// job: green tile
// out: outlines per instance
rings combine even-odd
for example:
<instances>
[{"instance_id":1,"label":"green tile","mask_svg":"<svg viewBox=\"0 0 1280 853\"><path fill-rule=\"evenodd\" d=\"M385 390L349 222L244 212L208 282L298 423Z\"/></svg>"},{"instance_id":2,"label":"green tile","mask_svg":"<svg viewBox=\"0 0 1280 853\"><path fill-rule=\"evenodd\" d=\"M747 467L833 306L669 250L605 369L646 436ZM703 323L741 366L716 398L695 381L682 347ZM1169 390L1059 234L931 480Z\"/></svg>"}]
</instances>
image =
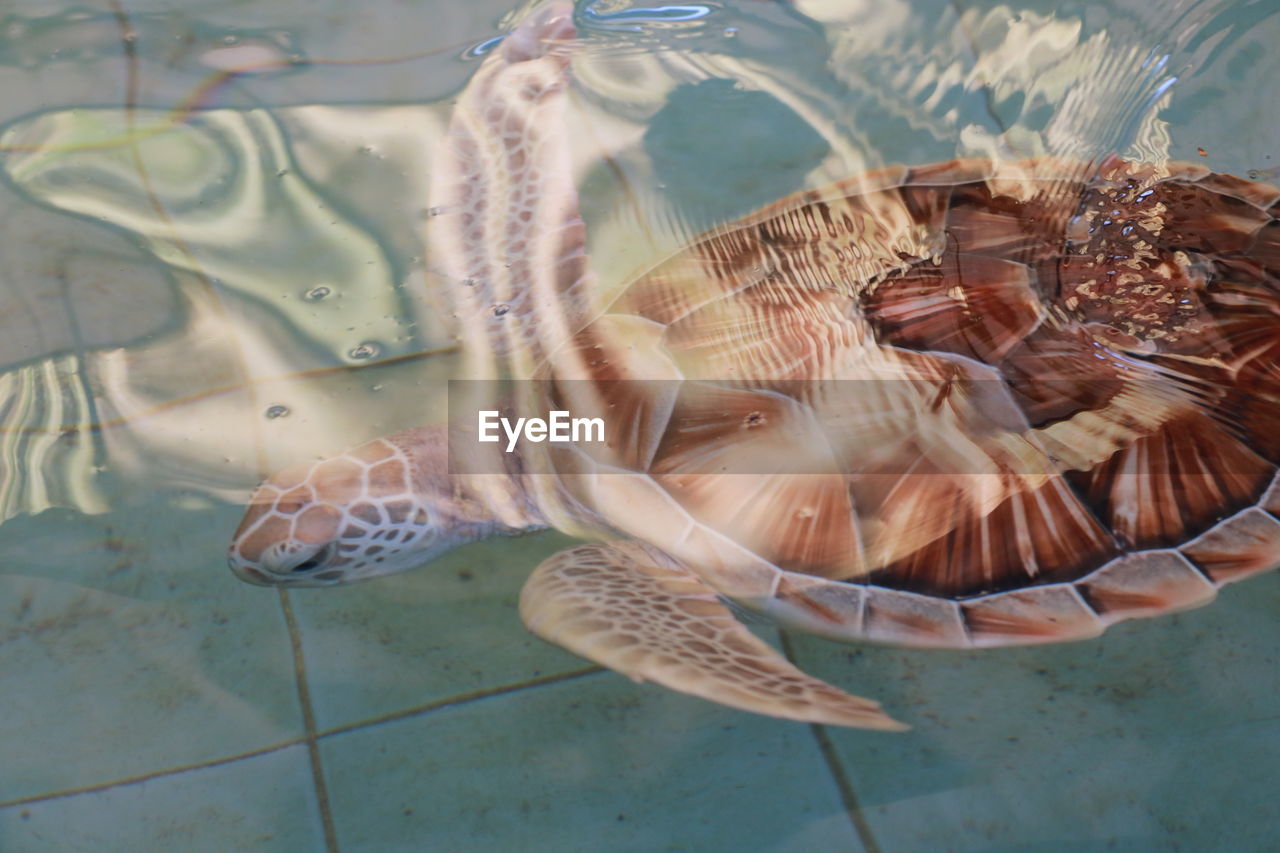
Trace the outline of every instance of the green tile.
<instances>
[{"instance_id":1,"label":"green tile","mask_svg":"<svg viewBox=\"0 0 1280 853\"><path fill-rule=\"evenodd\" d=\"M832 739L853 781L877 839L886 851L943 849L959 851L1085 849L1211 849L1262 849L1280 834L1280 809L1273 794L1280 786L1280 720L1275 713L1275 698L1280 689L1280 659L1275 650L1275 614L1280 611L1280 577L1272 575L1225 590L1214 605L1190 613L1118 625L1098 640L1060 646L971 652L939 652L847 647L796 637L797 658L807 669L853 691L881 700L889 711L916 728L895 738L870 738L856 731L832 731Z\"/></svg>"},{"instance_id":2,"label":"green tile","mask_svg":"<svg viewBox=\"0 0 1280 853\"><path fill-rule=\"evenodd\" d=\"M278 744L302 735L289 639L277 599L235 581L224 565L223 548L239 512L193 494L155 492L134 502L122 500L113 512L94 517L63 509L9 520L0 530L0 676L6 689L0 721L0 802L116 780L167 768L189 765Z\"/></svg>"},{"instance_id":3,"label":"green tile","mask_svg":"<svg viewBox=\"0 0 1280 853\"><path fill-rule=\"evenodd\" d=\"M572 543L566 537L551 533L512 539L497 539L468 546L412 572L350 586L298 591L293 594L318 728L324 729L365 720L444 698L589 666L588 662L532 637L524 628L515 607L522 584L541 560Z\"/></svg>"},{"instance_id":4,"label":"green tile","mask_svg":"<svg viewBox=\"0 0 1280 853\"><path fill-rule=\"evenodd\" d=\"M325 738L321 745L339 845L343 851L601 851L854 851L861 850L809 727L736 712L648 685L634 685L611 672L499 696Z\"/></svg>"},{"instance_id":5,"label":"green tile","mask_svg":"<svg viewBox=\"0 0 1280 853\"><path fill-rule=\"evenodd\" d=\"M0 809L0 849L14 853L56 853L122 851L285 851L324 850L323 832L306 747L297 746L254 757L91 792Z\"/></svg>"}]
</instances>

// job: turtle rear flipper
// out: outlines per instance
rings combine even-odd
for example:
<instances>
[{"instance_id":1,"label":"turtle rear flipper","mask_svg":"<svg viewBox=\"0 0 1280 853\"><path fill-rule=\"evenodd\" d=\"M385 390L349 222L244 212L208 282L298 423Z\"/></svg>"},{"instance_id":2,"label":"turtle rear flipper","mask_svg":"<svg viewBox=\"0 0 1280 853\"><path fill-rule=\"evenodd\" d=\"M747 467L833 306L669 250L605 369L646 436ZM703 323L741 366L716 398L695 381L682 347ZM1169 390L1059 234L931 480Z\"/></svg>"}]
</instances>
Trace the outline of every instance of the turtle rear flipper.
<instances>
[{"instance_id":1,"label":"turtle rear flipper","mask_svg":"<svg viewBox=\"0 0 1280 853\"><path fill-rule=\"evenodd\" d=\"M887 716L876 702L850 695L801 671L738 622L713 589L659 550L634 541L599 545L583 545L560 552L541 564L524 587L520 602L521 615L533 634L639 681L650 680L676 690L744 710L800 721L899 731L907 727Z\"/></svg>"}]
</instances>

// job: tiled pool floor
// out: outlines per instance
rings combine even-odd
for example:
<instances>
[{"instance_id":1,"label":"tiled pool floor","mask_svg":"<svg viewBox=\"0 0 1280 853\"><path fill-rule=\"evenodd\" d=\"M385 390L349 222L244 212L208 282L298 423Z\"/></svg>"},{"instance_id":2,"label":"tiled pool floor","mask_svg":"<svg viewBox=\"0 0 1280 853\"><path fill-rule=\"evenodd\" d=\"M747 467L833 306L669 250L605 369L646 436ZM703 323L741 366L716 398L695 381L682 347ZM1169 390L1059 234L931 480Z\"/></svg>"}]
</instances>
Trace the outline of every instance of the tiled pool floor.
<instances>
[{"instance_id":1,"label":"tiled pool floor","mask_svg":"<svg viewBox=\"0 0 1280 853\"><path fill-rule=\"evenodd\" d=\"M1273 851L1280 836L1279 579L1275 574L1227 589L1210 608L1114 628L1104 638L1068 646L967 653L846 646L760 629L805 668L853 692L878 699L913 731L896 735L820 728L743 714L622 678L536 640L521 627L515 604L524 578L567 540L551 534L472 545L423 570L345 588L283 593L236 582L222 558L239 516L230 475L209 456L270 470L229 428L263 431L267 451L300 457L391 430L368 422L375 398L404 400L400 427L425 410L422 376L361 368L359 377L284 382L285 356L205 408L166 421L163 406L138 406L133 478L90 510L52 509L5 519L0 532L0 851L598 851L1031 851ZM487 32L515 0L419 5L411 25L403 3L379 3L380 15L341 2L248 4L228 0L60 3L20 1L0 9L0 28L25 21L30 39L0 40L4 128L49 114L121 113L121 9L137 15L140 103L171 109L206 80L198 51L268 39L281 19L315 57L398 57L422 49L423 34L450 46ZM225 121L269 175L289 174L310 214L327 179L357 221L370 221L407 270L413 225L384 194L411 184L398 162L355 154L364 131L417 151L417 132L446 115L369 107L447 99L474 66L457 62L425 80L419 65L354 61L261 76L220 91ZM132 294L106 287L77 312L50 297L52 319L107 317L95 353L132 348L124 388L148 403L226 384L212 359L209 376L185 369L208 340L164 336L185 317L161 292L214 293L179 263L125 263L120 243L173 260L172 222L145 206L107 223L55 210L66 185L50 178L38 199L8 170L0 187L4 249L37 236L83 250L93 232ZM1235 73L1187 77L1150 135L1169 133L1171 156L1192 159L1206 145L1214 168L1270 168L1280 111L1257 108L1275 69L1275 15L1256 3L1236 4L1248 26L1223 25L1186 49ZM1036 119L1048 106L1005 89L959 91L975 57L934 66L903 37L878 43L873 63L832 47L832 69L853 72L857 141L890 158L946 159L957 140L916 130L929 109L998 130L1003 111ZM819 20L852 20L858 35L882 18L897 28L918 20L940 41L958 33L958 19L982 24L958 41L1052 64L1054 50L1102 45L1110 10L1118 45L1161 16L1153 3L1070 5L1034 45L1017 36L1053 19L1058 2L937 1L858 3L769 4L770 13L826 45ZM0 313L1 380L21 383L36 369L64 384L79 341L14 312ZM70 412L33 426L6 409L0 483L7 498L25 474L15 448L28 426L51 454L100 432L58 433L92 414ZM282 251L276 267L247 269L236 247L213 245L203 270L278 283L297 253ZM250 295L274 344L278 314L310 334L312 314L267 289ZM6 253L0 285L27 297L56 276L39 255L29 269ZM937 72L938 87L902 94L905 61ZM83 466L53 503L73 506L96 475ZM283 421L259 417L277 393L306 401ZM397 300L402 270L389 262L372 294ZM281 352L333 366L315 336ZM26 177L76 165L67 148L37 162ZM1064 97L1072 86L1047 73L1034 81L1041 98ZM173 53L171 27L203 38L189 54ZM116 155L108 150L93 164L110 190ZM769 54L778 30L740 34ZM264 133L262 105L281 108L275 137ZM310 246L338 242L325 214ZM175 166L177 197L196 185ZM400 332L379 307L369 322ZM215 173L199 193L229 186ZM1131 34L1125 7L1144 13ZM72 35L76 51L49 53ZM155 489L140 482L160 462ZM42 350L25 350L34 327Z\"/></svg>"},{"instance_id":2,"label":"tiled pool floor","mask_svg":"<svg viewBox=\"0 0 1280 853\"><path fill-rule=\"evenodd\" d=\"M476 545L424 570L347 588L281 594L236 583L216 559L238 512L161 491L96 518L55 511L0 527L0 546L11 561L1 583L13 627L0 645L6 700L0 727L0 850L227 850L911 850L1262 849L1280 828L1280 717L1273 705L1280 688L1274 637L1280 578L1270 576L1229 590L1209 609L1117 628L1102 639L1064 647L968 653L849 647L792 635L785 646L801 665L859 693L877 697L915 729L902 735L823 729L738 713L603 672L524 633L514 603L526 573L566 540L552 534Z\"/></svg>"}]
</instances>

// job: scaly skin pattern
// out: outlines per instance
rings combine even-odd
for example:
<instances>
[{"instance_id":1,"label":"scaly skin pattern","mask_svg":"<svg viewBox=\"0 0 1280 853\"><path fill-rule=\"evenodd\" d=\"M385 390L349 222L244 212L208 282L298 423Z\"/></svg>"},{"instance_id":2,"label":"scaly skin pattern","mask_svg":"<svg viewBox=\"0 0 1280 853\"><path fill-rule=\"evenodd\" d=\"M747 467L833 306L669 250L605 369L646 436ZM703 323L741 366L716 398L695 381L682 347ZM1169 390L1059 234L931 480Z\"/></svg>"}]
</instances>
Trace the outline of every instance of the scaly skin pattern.
<instances>
[{"instance_id":1,"label":"scaly skin pattern","mask_svg":"<svg viewBox=\"0 0 1280 853\"><path fill-rule=\"evenodd\" d=\"M278 584L291 578L316 586L352 581L412 568L463 542L541 528L541 520L518 487L519 477L495 474L488 478L493 485L481 496L447 473L446 435L443 427L424 427L373 440L336 456L283 469L264 481L252 496L229 553L229 565L241 579L258 584Z\"/></svg>"}]
</instances>

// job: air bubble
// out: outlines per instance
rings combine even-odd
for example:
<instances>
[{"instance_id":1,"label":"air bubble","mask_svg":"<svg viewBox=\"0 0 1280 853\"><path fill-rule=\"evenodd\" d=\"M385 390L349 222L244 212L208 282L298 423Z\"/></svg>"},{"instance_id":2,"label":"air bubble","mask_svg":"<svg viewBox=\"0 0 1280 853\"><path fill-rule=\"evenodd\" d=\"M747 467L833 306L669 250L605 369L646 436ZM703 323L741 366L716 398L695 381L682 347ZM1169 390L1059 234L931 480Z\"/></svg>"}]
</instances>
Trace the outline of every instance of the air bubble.
<instances>
[{"instance_id":1,"label":"air bubble","mask_svg":"<svg viewBox=\"0 0 1280 853\"><path fill-rule=\"evenodd\" d=\"M304 295L304 300L312 302L317 302L329 297L332 293L332 289L325 285L319 285L307 291Z\"/></svg>"},{"instance_id":2,"label":"air bubble","mask_svg":"<svg viewBox=\"0 0 1280 853\"><path fill-rule=\"evenodd\" d=\"M380 348L377 344L370 342L363 342L352 348L349 352L350 359L365 360L376 357L380 354Z\"/></svg>"},{"instance_id":3,"label":"air bubble","mask_svg":"<svg viewBox=\"0 0 1280 853\"><path fill-rule=\"evenodd\" d=\"M498 36L482 42L464 51L463 56L464 59L473 59L483 57L503 40L506 36Z\"/></svg>"},{"instance_id":4,"label":"air bubble","mask_svg":"<svg viewBox=\"0 0 1280 853\"><path fill-rule=\"evenodd\" d=\"M290 410L286 405L276 404L268 407L265 411L265 417L269 419L276 419L284 417L290 414Z\"/></svg>"}]
</instances>

